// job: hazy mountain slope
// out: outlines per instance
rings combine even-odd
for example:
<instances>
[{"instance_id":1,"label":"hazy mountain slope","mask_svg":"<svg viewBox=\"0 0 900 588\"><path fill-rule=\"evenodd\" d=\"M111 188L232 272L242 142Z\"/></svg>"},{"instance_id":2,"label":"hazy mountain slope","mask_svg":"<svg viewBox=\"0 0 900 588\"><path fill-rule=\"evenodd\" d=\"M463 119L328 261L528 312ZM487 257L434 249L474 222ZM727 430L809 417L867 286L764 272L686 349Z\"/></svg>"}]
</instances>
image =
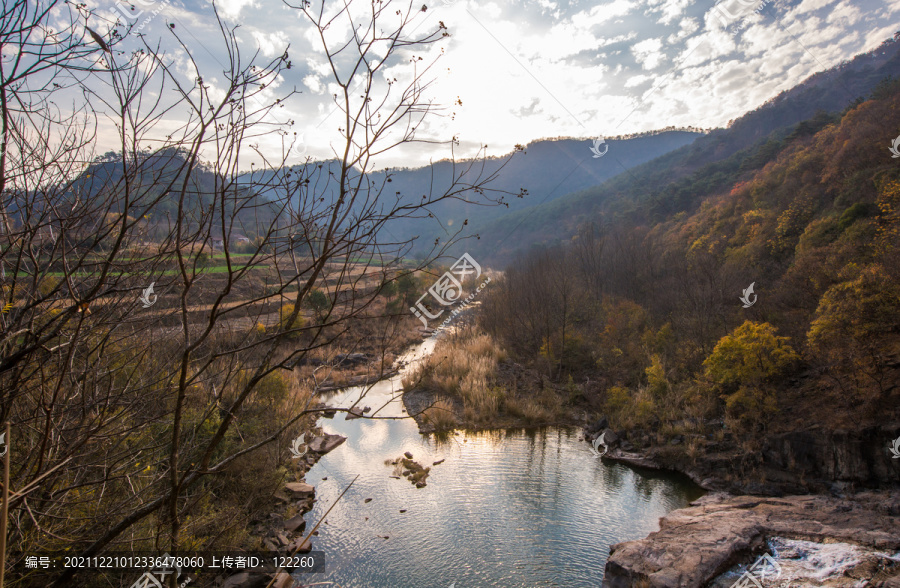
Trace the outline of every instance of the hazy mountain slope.
<instances>
[{"instance_id":1,"label":"hazy mountain slope","mask_svg":"<svg viewBox=\"0 0 900 588\"><path fill-rule=\"evenodd\" d=\"M485 261L503 265L520 251L536 245L546 245L568 239L583 221L610 221L615 216L641 214L645 222L690 209L704 196L731 185L740 175L763 167L777 152L784 142L800 136L813 134L835 118L825 112L837 113L867 96L886 78L900 77L900 37L895 37L874 51L858 56L849 62L814 76L733 122L729 128L714 131L691 144L633 169L601 185L568 195L533 209L514 212L497 222L485 223L481 228L479 241L466 243L465 248ZM616 154L612 147L607 156Z\"/></svg>"},{"instance_id":2,"label":"hazy mountain slope","mask_svg":"<svg viewBox=\"0 0 900 588\"><path fill-rule=\"evenodd\" d=\"M230 215L240 199L240 209L234 213L234 231L254 237L265 232L277 216L277 209L267 201L241 189L233 198L221 198L225 182L211 167L202 163L191 170L185 182L188 166L188 152L172 149L165 149L152 153L141 153L127 164L127 177L123 170L121 154L109 152L95 159L72 183L67 194L73 202L78 198L94 199L110 198L110 212L121 212L128 202L132 215L145 207L153 210L153 223L169 227L179 216L179 198L182 188L186 191L181 213L186 226L194 226L189 220L199 210L207 208L215 201L221 201Z\"/></svg>"},{"instance_id":3,"label":"hazy mountain slope","mask_svg":"<svg viewBox=\"0 0 900 588\"><path fill-rule=\"evenodd\" d=\"M469 191L459 199L449 199L430 208L433 218L408 218L392 222L387 228L385 239L400 241L417 237L417 244L413 253L427 250L436 238L446 239L468 220L467 233L473 234L486 222L542 202L550 202L563 195L597 185L626 170L691 143L703 133L683 130L667 130L657 132L606 140L612 155L594 159L591 149L591 141L580 139L549 139L534 142L508 160L508 155L480 161L464 160L453 162L443 160L421 168L409 169L394 168L370 174L369 179L379 185L390 177L384 196L387 200L395 195L408 202L419 202L424 194L438 195L449 188L453 177L462 174L462 183L475 183L479 177L486 178L498 174L490 184L489 197L496 200L503 196L504 205L484 206L485 198ZM328 161L291 168L293 175L300 171L320 178L337 168L337 161ZM254 181L269 181L276 185L288 170L253 172ZM318 196L334 200L334 182L327 186L320 182L315 188ZM528 191L522 199L514 197L522 190ZM325 173L312 168L322 166Z\"/></svg>"}]
</instances>

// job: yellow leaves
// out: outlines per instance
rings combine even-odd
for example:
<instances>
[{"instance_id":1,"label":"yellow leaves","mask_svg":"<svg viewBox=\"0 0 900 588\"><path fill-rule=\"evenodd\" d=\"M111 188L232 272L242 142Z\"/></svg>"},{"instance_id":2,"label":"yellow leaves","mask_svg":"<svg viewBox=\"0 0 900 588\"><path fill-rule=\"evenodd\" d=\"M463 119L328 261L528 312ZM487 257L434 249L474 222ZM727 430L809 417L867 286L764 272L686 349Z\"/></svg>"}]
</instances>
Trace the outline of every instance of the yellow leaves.
<instances>
[{"instance_id":1,"label":"yellow leaves","mask_svg":"<svg viewBox=\"0 0 900 588\"><path fill-rule=\"evenodd\" d=\"M777 412L777 403L773 394L768 394L757 388L742 385L738 390L725 398L726 412L731 419L749 421L759 420L763 415Z\"/></svg>"},{"instance_id":2,"label":"yellow leaves","mask_svg":"<svg viewBox=\"0 0 900 588\"><path fill-rule=\"evenodd\" d=\"M300 334L296 331L302 328L305 324L302 314L299 311L297 315L291 323L290 319L295 310L295 306L292 304L284 304L280 310L280 322L279 327L285 331L295 331L290 335L295 336Z\"/></svg>"},{"instance_id":3,"label":"yellow leaves","mask_svg":"<svg viewBox=\"0 0 900 588\"><path fill-rule=\"evenodd\" d=\"M691 245L689 249L689 253L695 253L701 249L705 249L708 238L704 235L696 239Z\"/></svg>"},{"instance_id":4,"label":"yellow leaves","mask_svg":"<svg viewBox=\"0 0 900 588\"><path fill-rule=\"evenodd\" d=\"M900 181L891 181L883 187L876 203L879 211L878 220L878 228L877 249L881 254L896 246L900 236Z\"/></svg>"},{"instance_id":5,"label":"yellow leaves","mask_svg":"<svg viewBox=\"0 0 900 588\"><path fill-rule=\"evenodd\" d=\"M757 209L753 209L746 212L741 216L745 224L755 224L763 221L765 216L762 210Z\"/></svg>"},{"instance_id":6,"label":"yellow leaves","mask_svg":"<svg viewBox=\"0 0 900 588\"><path fill-rule=\"evenodd\" d=\"M877 344L878 336L891 332L897 325L896 309L900 303L900 288L891 278L883 266L876 264L862 268L851 262L840 272L845 281L830 287L821 298L808 334L808 339L811 347L821 352L829 350L846 354L848 342L865 345Z\"/></svg>"},{"instance_id":7,"label":"yellow leaves","mask_svg":"<svg viewBox=\"0 0 900 588\"><path fill-rule=\"evenodd\" d=\"M789 337L777 337L775 327L768 323L755 323L747 320L745 323L721 339L704 363L707 376L721 386L727 387L749 383L758 384L781 373L798 360L799 356L788 343Z\"/></svg>"},{"instance_id":8,"label":"yellow leaves","mask_svg":"<svg viewBox=\"0 0 900 588\"><path fill-rule=\"evenodd\" d=\"M551 360L555 360L552 350L551 340L547 337L542 338L543 343L539 351L539 353L541 356Z\"/></svg>"}]
</instances>

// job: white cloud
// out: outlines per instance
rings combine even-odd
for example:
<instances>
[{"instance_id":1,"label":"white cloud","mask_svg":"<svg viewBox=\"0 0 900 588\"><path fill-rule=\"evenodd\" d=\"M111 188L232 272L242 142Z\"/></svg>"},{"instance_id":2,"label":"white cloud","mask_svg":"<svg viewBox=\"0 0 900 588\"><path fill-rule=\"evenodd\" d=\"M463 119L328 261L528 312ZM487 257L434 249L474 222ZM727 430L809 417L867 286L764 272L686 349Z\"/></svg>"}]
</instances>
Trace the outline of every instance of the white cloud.
<instances>
[{"instance_id":1,"label":"white cloud","mask_svg":"<svg viewBox=\"0 0 900 588\"><path fill-rule=\"evenodd\" d=\"M638 86L654 79L652 76L646 75L638 75L630 78L625 82L624 87L629 88Z\"/></svg>"},{"instance_id":2,"label":"white cloud","mask_svg":"<svg viewBox=\"0 0 900 588\"><path fill-rule=\"evenodd\" d=\"M670 24L683 16L685 9L691 4L691 0L665 0L665 1L661 8L663 15L659 20L660 23L666 25Z\"/></svg>"},{"instance_id":3,"label":"white cloud","mask_svg":"<svg viewBox=\"0 0 900 588\"><path fill-rule=\"evenodd\" d=\"M464 104L450 108L446 117L435 117L421 126L418 134L439 141L460 135L460 153L486 142L495 154L544 136L609 136L674 125L721 126L813 74L873 48L894 34L900 3L892 0L778 0L766 3L760 14L749 13L727 29L712 15L713 0L609 0L587 6L550 0L524 3L495 0L483 3L459 0L448 5L441 2L428 3L428 11L415 14L415 35L425 34L443 21L453 36L414 53L422 58L419 68L441 56L431 74L437 79L426 98L450 107L459 95ZM328 156L339 125L330 95L341 90L335 85L318 34L301 12L281 6L279 10L260 9L269 4L252 0L225 0L217 4L228 22L243 24L238 36L245 54L258 46L267 58L279 56L288 43L293 66L275 86L303 88L303 94L286 102L279 116L296 120L312 154ZM187 9L170 5L157 20L176 19L185 40L198 42L194 56L208 75L220 75L226 61L210 9L203 0L184 0ZM446 148L416 145L383 159L380 165L415 165L450 155ZM404 82L414 74L406 51L381 71ZM346 19L338 18L325 34L332 49L351 33ZM369 2L352 3L354 19L364 24ZM191 76L186 59L171 47L180 74ZM354 56L350 50L336 65L346 69ZM381 28L388 32L394 23L392 14L387 14ZM219 82L211 78L207 82L218 88Z\"/></svg>"},{"instance_id":4,"label":"white cloud","mask_svg":"<svg viewBox=\"0 0 900 588\"><path fill-rule=\"evenodd\" d=\"M267 34L258 30L254 30L250 32L256 40L262 54L266 57L271 58L283 54L288 44L287 36L282 30Z\"/></svg>"},{"instance_id":5,"label":"white cloud","mask_svg":"<svg viewBox=\"0 0 900 588\"><path fill-rule=\"evenodd\" d=\"M637 43L632 46L632 51L637 61L642 64L644 70L651 70L657 68L667 57L660 51L662 47L662 40L658 38L651 38Z\"/></svg>"},{"instance_id":6,"label":"white cloud","mask_svg":"<svg viewBox=\"0 0 900 588\"><path fill-rule=\"evenodd\" d=\"M309 90L315 94L323 94L325 87L320 79L317 75L309 74L302 79L303 83Z\"/></svg>"},{"instance_id":7,"label":"white cloud","mask_svg":"<svg viewBox=\"0 0 900 588\"><path fill-rule=\"evenodd\" d=\"M243 9L247 7L257 8L256 0L217 0L216 5L225 17L233 19L239 17Z\"/></svg>"}]
</instances>

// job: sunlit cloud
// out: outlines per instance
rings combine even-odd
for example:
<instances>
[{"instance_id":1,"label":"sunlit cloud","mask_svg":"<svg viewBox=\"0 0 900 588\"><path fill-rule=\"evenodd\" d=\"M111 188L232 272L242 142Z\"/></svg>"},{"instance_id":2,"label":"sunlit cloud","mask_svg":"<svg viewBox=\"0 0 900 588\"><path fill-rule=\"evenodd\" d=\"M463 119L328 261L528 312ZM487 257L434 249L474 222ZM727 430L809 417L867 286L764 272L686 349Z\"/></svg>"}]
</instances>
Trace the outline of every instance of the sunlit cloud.
<instances>
[{"instance_id":1,"label":"sunlit cloud","mask_svg":"<svg viewBox=\"0 0 900 588\"><path fill-rule=\"evenodd\" d=\"M457 156L473 155L486 143L492 155L510 151L515 144L556 136L612 136L674 126L718 127L724 125L812 75L873 48L894 34L900 5L883 0L804 0L768 2L734 23L722 23L713 14L714 2L682 0L614 0L600 3L543 1L525 4L496 1L481 3L458 0L432 3L414 21L415 35L427 34L443 23L452 35L429 47L396 54L382 72L407 86L414 74L409 60L412 54L424 58L416 67L435 62L425 78L432 81L423 98L445 109L421 125L416 136L436 143L402 146L379 158L379 166L413 166L450 156L449 139L458 137ZM270 59L281 55L288 44L293 67L264 95L271 98L295 88L298 92L278 109L276 122L295 120L294 131L304 134L311 156L328 157L341 139L332 94L340 93L317 33L303 14L281 3L271 8L250 0L229 0L215 4L227 23L242 25L237 33L241 49ZM184 56L177 55L165 23L173 22L201 69L206 69L215 88L226 59L210 4L202 0L189 0L183 5L170 5L145 30L146 40L161 39L186 77L191 75ZM332 47L350 34L349 22L339 17L325 34ZM335 62L340 75L346 76L353 60L349 54ZM367 5L363 2L353 14L362 23ZM383 44L371 53L375 60L385 55ZM271 148L281 146L273 136Z\"/></svg>"}]
</instances>

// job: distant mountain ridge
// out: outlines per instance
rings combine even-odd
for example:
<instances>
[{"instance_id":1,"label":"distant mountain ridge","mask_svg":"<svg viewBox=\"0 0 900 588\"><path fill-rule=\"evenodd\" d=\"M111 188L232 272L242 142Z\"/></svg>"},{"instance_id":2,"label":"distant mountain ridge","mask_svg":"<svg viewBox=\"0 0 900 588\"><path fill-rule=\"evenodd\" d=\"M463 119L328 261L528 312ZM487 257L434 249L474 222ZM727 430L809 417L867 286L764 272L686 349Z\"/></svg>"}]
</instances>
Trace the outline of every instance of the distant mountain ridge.
<instances>
[{"instance_id":1,"label":"distant mountain ridge","mask_svg":"<svg viewBox=\"0 0 900 588\"><path fill-rule=\"evenodd\" d=\"M481 225L481 240L464 245L467 251L488 263L501 266L509 262L520 252L535 246L552 245L570 238L585 222L612 223L617 216L637 214L645 218L632 221L652 223L654 219L692 209L704 196L729 187L740 174L761 168L775 156L784 142L801 135L811 135L838 118L837 114L859 103L885 80L900 77L900 32L876 49L826 71L814 74L792 89L781 93L758 108L733 121L727 129L717 129L693 142L598 185L553 200L535 207L511 212L502 219Z\"/></svg>"},{"instance_id":2,"label":"distant mountain ridge","mask_svg":"<svg viewBox=\"0 0 900 588\"><path fill-rule=\"evenodd\" d=\"M594 158L591 140L566 138L539 140L527 145L524 152L477 160L441 161L419 168L390 168L368 174L368 179L378 185L387 180L384 198L398 197L404 202L418 203L425 194L440 194L451 187L452 179L471 165L471 171L462 174L462 182L475 183L476 176L487 177L499 174L487 187L496 194L505 193L502 205L485 206L483 197L473 193L460 194L460 198L448 199L429 208L431 218L406 218L392 221L386 229L386 240L397 241L417 239L411 254L423 254L439 239L444 242L465 224L465 235L473 235L487 222L504 217L510 212L527 208L541 202L548 202L570 193L600 184L620 173L690 143L703 134L700 130L665 130L605 140L611 153L601 158ZM329 171L335 170L339 162L333 161L313 162L302 166L253 172L254 181L268 181L277 185L290 172L317 175L310 167L322 166ZM324 189L319 185L320 196L333 200L336 196L333 185ZM519 199L513 196L524 189L528 194Z\"/></svg>"}]
</instances>

